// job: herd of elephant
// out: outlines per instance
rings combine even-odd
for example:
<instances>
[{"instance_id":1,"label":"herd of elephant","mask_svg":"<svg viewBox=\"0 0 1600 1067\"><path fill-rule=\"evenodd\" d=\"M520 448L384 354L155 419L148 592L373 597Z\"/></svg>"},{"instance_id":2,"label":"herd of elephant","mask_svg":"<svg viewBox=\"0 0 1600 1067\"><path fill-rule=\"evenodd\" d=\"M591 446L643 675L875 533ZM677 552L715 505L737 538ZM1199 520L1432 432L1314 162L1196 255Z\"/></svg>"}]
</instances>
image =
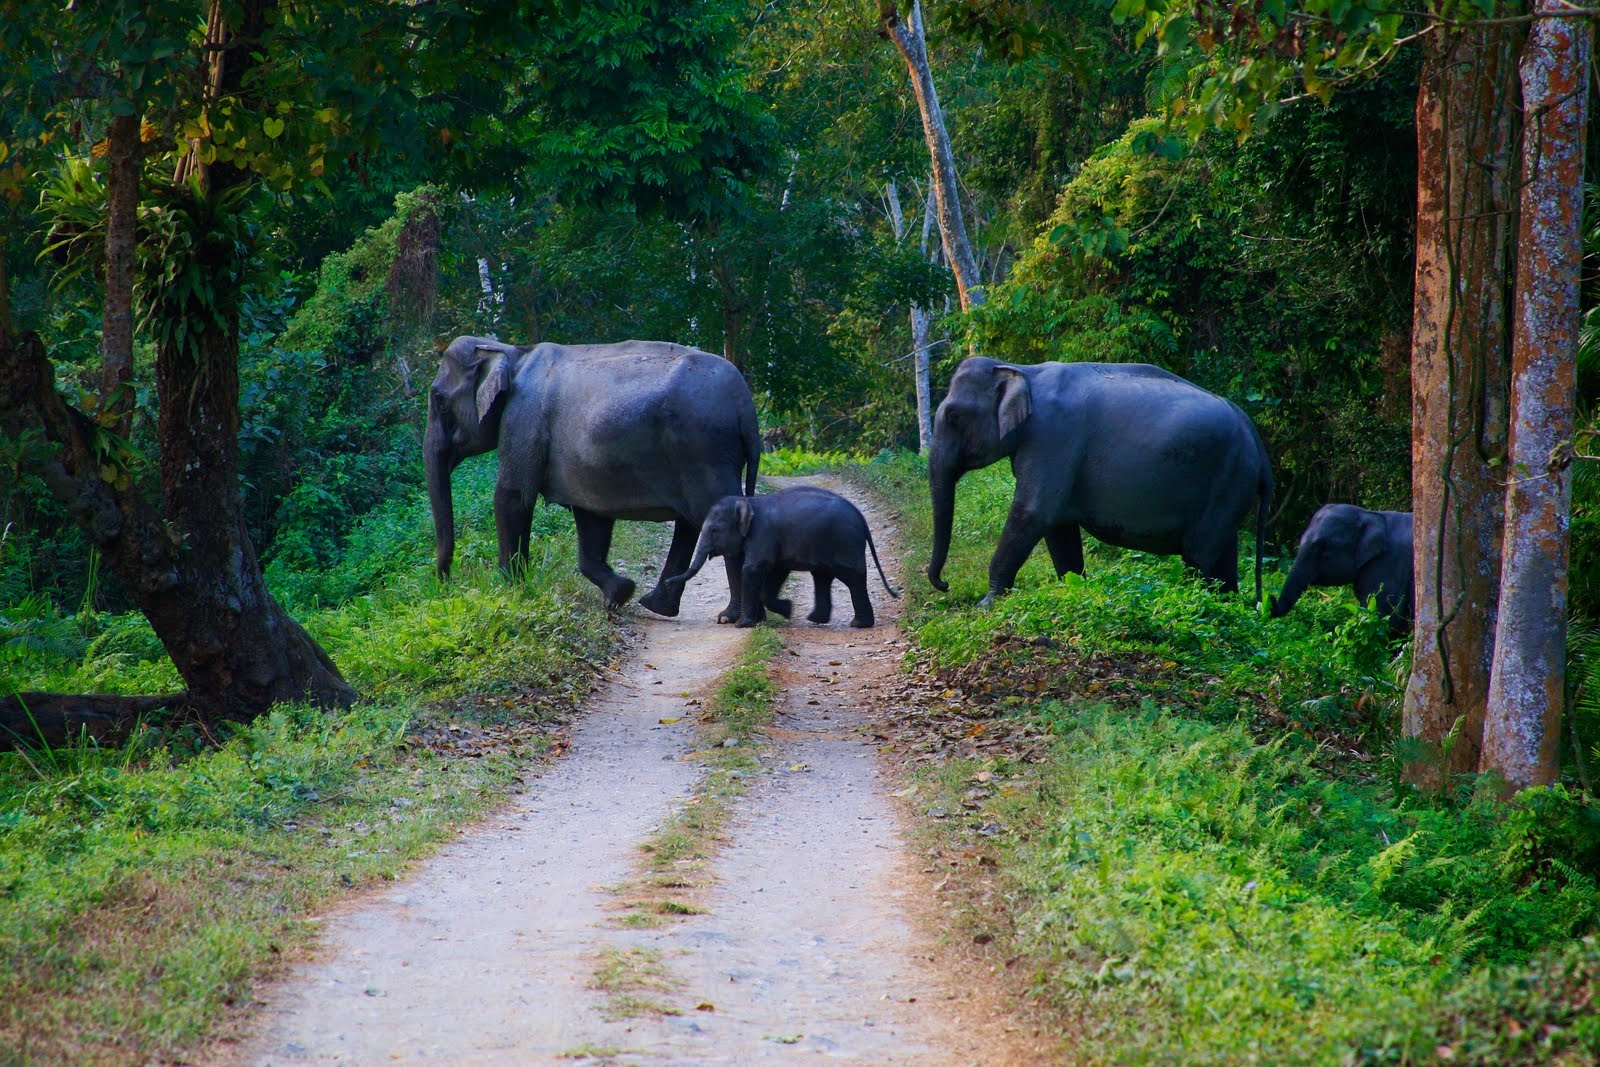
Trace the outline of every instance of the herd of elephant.
<instances>
[{"instance_id":1,"label":"herd of elephant","mask_svg":"<svg viewBox=\"0 0 1600 1067\"><path fill-rule=\"evenodd\" d=\"M802 486L756 497L761 442L754 399L739 369L715 354L663 342L521 346L462 336L449 344L430 392L424 458L440 576L448 576L454 551L452 471L466 457L498 450L494 503L500 566L508 570L527 557L534 508L540 497L574 515L580 572L616 607L631 599L636 585L612 570L607 560L615 520L673 521L674 531L658 583L638 603L663 617L677 615L684 586L713 556L723 558L731 597L717 621L753 626L770 610L789 617L792 605L778 595L790 572L809 571L814 581L813 622L830 621L832 581L840 580L851 593L855 627L874 624L865 556L869 549L888 589L867 522L853 504L826 490ZM1238 406L1166 371L1144 364L1050 363L1020 367L976 356L961 362L936 413L928 464L934 530L927 579L941 591L953 526L956 484L963 474L1010 458L1016 491L989 568L987 602L1008 590L1041 538L1058 574L1084 571L1082 531L1112 545L1180 558L1233 593L1238 589L1237 530L1252 508L1256 513L1255 598L1262 593L1262 543L1274 486L1269 459L1256 427ZM1273 617L1287 613L1308 586L1352 585L1363 602L1371 597L1397 634L1409 629L1413 612L1411 515L1330 503L1312 516L1281 597L1272 599Z\"/></svg>"}]
</instances>

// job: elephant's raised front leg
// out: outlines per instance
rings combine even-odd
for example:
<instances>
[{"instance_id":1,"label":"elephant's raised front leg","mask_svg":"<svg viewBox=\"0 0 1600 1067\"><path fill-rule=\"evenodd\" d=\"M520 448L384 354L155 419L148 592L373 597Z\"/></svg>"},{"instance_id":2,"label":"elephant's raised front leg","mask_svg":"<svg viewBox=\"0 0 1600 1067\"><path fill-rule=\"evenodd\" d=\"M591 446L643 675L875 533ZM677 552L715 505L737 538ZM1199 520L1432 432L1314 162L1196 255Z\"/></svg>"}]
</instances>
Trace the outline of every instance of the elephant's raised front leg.
<instances>
[{"instance_id":1,"label":"elephant's raised front leg","mask_svg":"<svg viewBox=\"0 0 1600 1067\"><path fill-rule=\"evenodd\" d=\"M580 508L573 508L578 541L579 571L604 593L608 607L614 608L622 606L631 598L635 589L635 582L616 574L607 562L615 521Z\"/></svg>"},{"instance_id":2,"label":"elephant's raised front leg","mask_svg":"<svg viewBox=\"0 0 1600 1067\"><path fill-rule=\"evenodd\" d=\"M671 542L656 587L639 599L639 605L657 614L667 617L674 617L679 613L682 593L684 587L682 583L669 583L667 579L682 573L687 567L700 531L699 526L681 518L675 521Z\"/></svg>"}]
</instances>

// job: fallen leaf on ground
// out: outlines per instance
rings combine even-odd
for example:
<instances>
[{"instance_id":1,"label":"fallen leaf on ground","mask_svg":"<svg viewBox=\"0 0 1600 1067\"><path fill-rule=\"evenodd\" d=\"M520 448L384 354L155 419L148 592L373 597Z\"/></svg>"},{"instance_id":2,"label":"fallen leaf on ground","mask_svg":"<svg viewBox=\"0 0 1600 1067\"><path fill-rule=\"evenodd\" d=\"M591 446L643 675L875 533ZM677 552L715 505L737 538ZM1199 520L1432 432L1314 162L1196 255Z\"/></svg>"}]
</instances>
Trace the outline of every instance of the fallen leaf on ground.
<instances>
[{"instance_id":1,"label":"fallen leaf on ground","mask_svg":"<svg viewBox=\"0 0 1600 1067\"><path fill-rule=\"evenodd\" d=\"M658 723L665 725L672 725L681 721L682 717L680 716L675 716L673 717L665 717L658 719Z\"/></svg>"}]
</instances>

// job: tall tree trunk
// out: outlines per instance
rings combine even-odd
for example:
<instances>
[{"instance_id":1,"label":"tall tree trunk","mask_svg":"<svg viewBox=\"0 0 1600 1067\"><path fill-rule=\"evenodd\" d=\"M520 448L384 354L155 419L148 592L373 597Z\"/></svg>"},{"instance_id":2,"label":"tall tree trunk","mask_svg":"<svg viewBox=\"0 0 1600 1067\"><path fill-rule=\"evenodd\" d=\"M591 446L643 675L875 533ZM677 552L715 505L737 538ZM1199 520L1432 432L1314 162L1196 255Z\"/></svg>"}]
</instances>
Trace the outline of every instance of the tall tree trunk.
<instances>
[{"instance_id":1,"label":"tall tree trunk","mask_svg":"<svg viewBox=\"0 0 1600 1067\"><path fill-rule=\"evenodd\" d=\"M981 279L967 234L959 196L959 184L950 141L929 66L920 3L913 3L909 17L901 20L896 0L881 0L879 11L883 31L895 44L907 65L920 112L926 141L931 156L938 218L946 256L951 264L963 312L984 302Z\"/></svg>"},{"instance_id":2,"label":"tall tree trunk","mask_svg":"<svg viewBox=\"0 0 1600 1067\"><path fill-rule=\"evenodd\" d=\"M140 195L140 120L137 113L113 117L107 135L107 215L105 289L102 344L101 412L115 431L126 437L131 416L133 340L133 285L135 261L137 208Z\"/></svg>"},{"instance_id":3,"label":"tall tree trunk","mask_svg":"<svg viewBox=\"0 0 1600 1067\"><path fill-rule=\"evenodd\" d=\"M1427 787L1443 786L1452 774L1477 770L1495 634L1504 489L1500 479L1507 438L1506 394L1509 371L1506 286L1514 162L1512 118L1516 102L1516 57L1521 33L1513 26L1482 26L1442 31L1427 43L1417 102L1418 194L1413 341L1413 468L1417 602L1412 670L1403 708L1404 733L1422 742L1428 754L1409 769L1413 780Z\"/></svg>"},{"instance_id":4,"label":"tall tree trunk","mask_svg":"<svg viewBox=\"0 0 1600 1067\"><path fill-rule=\"evenodd\" d=\"M1513 333L1509 456L1498 614L1480 770L1499 772L1514 789L1553 781L1558 771L1560 718L1564 700L1573 415L1580 316L1579 285L1588 67L1592 29L1588 21L1546 17L1533 23L1520 68L1524 115L1516 292ZM1540 13L1560 9L1555 0L1538 0Z\"/></svg>"},{"instance_id":5,"label":"tall tree trunk","mask_svg":"<svg viewBox=\"0 0 1600 1067\"><path fill-rule=\"evenodd\" d=\"M926 456L931 446L931 390L928 336L931 316L927 310L913 301L909 311L912 346L912 358L920 454ZM897 243L903 240L905 235L905 219L895 182L891 181L886 184L885 194ZM921 252L926 257L929 231L933 213L933 188L930 184L922 234Z\"/></svg>"},{"instance_id":6,"label":"tall tree trunk","mask_svg":"<svg viewBox=\"0 0 1600 1067\"><path fill-rule=\"evenodd\" d=\"M141 596L140 605L180 671L195 705L207 714L250 718L280 701L308 700L324 706L348 704L355 696L324 651L277 603L264 586L261 569L243 519L238 476L238 322L232 315L226 329L208 329L187 344L162 344L157 348L156 381L160 402L158 428L164 518L182 542L177 556L178 584L160 594Z\"/></svg>"},{"instance_id":7,"label":"tall tree trunk","mask_svg":"<svg viewBox=\"0 0 1600 1067\"><path fill-rule=\"evenodd\" d=\"M347 705L355 696L323 649L281 608L267 590L244 520L238 477L239 408L237 286L241 272L232 257L242 254L226 236L189 250L209 266L209 307L166 306L160 314L187 322L187 331L165 330L157 347L158 438L164 519L179 541L177 585L161 594L141 597L140 605L183 676L194 704L205 714L252 718L276 702L302 699L326 706ZM255 47L266 24L264 0L232 5L234 21L224 19L222 0L211 0L206 41L211 49L209 100L224 100L244 91ZM252 179L239 168L196 163L189 168L202 176L197 189L186 185L175 190L178 209L199 214L202 234L210 235L211 205L199 201L209 195L214 201Z\"/></svg>"}]
</instances>

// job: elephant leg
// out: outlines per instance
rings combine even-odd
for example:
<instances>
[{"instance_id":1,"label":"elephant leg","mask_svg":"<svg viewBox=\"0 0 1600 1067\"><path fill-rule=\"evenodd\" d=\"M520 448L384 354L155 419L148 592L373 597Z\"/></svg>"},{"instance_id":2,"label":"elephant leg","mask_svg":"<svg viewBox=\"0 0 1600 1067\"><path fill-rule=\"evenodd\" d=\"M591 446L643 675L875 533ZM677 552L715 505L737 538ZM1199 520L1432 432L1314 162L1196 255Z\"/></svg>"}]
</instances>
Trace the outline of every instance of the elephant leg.
<instances>
[{"instance_id":1,"label":"elephant leg","mask_svg":"<svg viewBox=\"0 0 1600 1067\"><path fill-rule=\"evenodd\" d=\"M1043 536L1058 578L1069 572L1079 574L1084 574L1084 559L1080 527L1074 523L1049 529Z\"/></svg>"},{"instance_id":2,"label":"elephant leg","mask_svg":"<svg viewBox=\"0 0 1600 1067\"><path fill-rule=\"evenodd\" d=\"M718 615L716 620L719 624L736 622L741 616L743 609L744 558L742 549L724 555L725 571L729 587L729 602Z\"/></svg>"},{"instance_id":3,"label":"elephant leg","mask_svg":"<svg viewBox=\"0 0 1600 1067\"><path fill-rule=\"evenodd\" d=\"M735 625L742 628L754 627L764 620L766 611L762 596L771 566L759 560L747 563L743 568L740 576L741 592L741 610Z\"/></svg>"},{"instance_id":4,"label":"elephant leg","mask_svg":"<svg viewBox=\"0 0 1600 1067\"><path fill-rule=\"evenodd\" d=\"M812 612L807 616L807 620L820 625L830 622L832 611L831 590L834 574L829 568L817 568L812 571L814 590L814 604Z\"/></svg>"},{"instance_id":5,"label":"elephant leg","mask_svg":"<svg viewBox=\"0 0 1600 1067\"><path fill-rule=\"evenodd\" d=\"M607 562L615 521L580 508L572 508L578 539L579 571L605 594L607 607L618 608L631 598L635 589L635 582L614 573Z\"/></svg>"},{"instance_id":6,"label":"elephant leg","mask_svg":"<svg viewBox=\"0 0 1600 1067\"><path fill-rule=\"evenodd\" d=\"M1233 594L1239 591L1237 524L1230 525L1217 518L1203 517L1184 534L1180 555L1185 563L1197 570L1203 577L1220 583L1226 593Z\"/></svg>"},{"instance_id":7,"label":"elephant leg","mask_svg":"<svg viewBox=\"0 0 1600 1067\"><path fill-rule=\"evenodd\" d=\"M494 507L498 544L500 570L509 575L525 568L529 555L533 509L537 496L529 496L519 489L497 485L494 494Z\"/></svg>"},{"instance_id":8,"label":"elephant leg","mask_svg":"<svg viewBox=\"0 0 1600 1067\"><path fill-rule=\"evenodd\" d=\"M638 601L640 606L665 617L674 617L679 614L683 584L668 584L667 579L683 572L687 567L699 534L699 526L681 518L675 521L670 545L656 587Z\"/></svg>"},{"instance_id":9,"label":"elephant leg","mask_svg":"<svg viewBox=\"0 0 1600 1067\"><path fill-rule=\"evenodd\" d=\"M1046 532L1046 526L1030 508L1014 502L1008 516L989 568L989 586L987 594L980 602L980 606L986 607L992 604L995 597L1002 595L1013 587L1016 576Z\"/></svg>"},{"instance_id":10,"label":"elephant leg","mask_svg":"<svg viewBox=\"0 0 1600 1067\"><path fill-rule=\"evenodd\" d=\"M869 592L867 570L840 571L838 578L848 587L855 612L850 624L854 628L871 628L875 622L874 611Z\"/></svg>"},{"instance_id":11,"label":"elephant leg","mask_svg":"<svg viewBox=\"0 0 1600 1067\"><path fill-rule=\"evenodd\" d=\"M786 567L775 566L769 574L763 592L763 602L768 609L786 619L792 616L793 605L791 600L779 596L784 583L792 572Z\"/></svg>"}]
</instances>

